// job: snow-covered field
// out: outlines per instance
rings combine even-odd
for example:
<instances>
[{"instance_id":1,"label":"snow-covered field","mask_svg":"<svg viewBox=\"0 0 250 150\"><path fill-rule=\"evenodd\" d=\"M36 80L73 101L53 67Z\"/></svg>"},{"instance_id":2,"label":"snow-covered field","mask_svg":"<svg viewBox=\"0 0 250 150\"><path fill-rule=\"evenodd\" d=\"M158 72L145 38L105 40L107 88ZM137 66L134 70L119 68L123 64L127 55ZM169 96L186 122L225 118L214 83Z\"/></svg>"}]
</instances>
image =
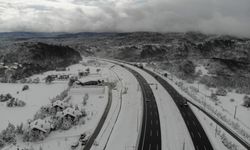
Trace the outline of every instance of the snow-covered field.
<instances>
[{"instance_id":1,"label":"snow-covered field","mask_svg":"<svg viewBox=\"0 0 250 150\"><path fill-rule=\"evenodd\" d=\"M77 88L78 89L71 88L68 93L71 98L68 102L74 106L74 105L82 103L84 95L87 93L89 98L88 97L87 103L84 107L87 114L87 116L84 120L85 123L74 126L69 130L65 130L54 131L49 134L43 141L35 142L22 142L21 137L17 137L17 142L16 146L11 145L4 148L6 150L15 150L19 147L20 149L24 148L33 149L63 150L70 149L71 145L79 139L80 134L87 132L93 132L102 115L107 103L108 97L108 87L89 87ZM50 99L61 93L63 91L68 87L68 81L55 81L50 84L45 84L43 80L40 80L43 82L36 84L29 84L29 89L23 92L22 89L25 84L7 84L0 84L0 94L5 94L10 93L13 97L17 98L26 102L26 106L20 107L10 108L6 107L6 102L0 102L0 118L1 122L0 127L0 131L6 128L9 122L15 125L19 125L21 122L26 123L28 119L32 119L34 115L41 107L52 103L51 102ZM34 75L30 78L37 78L44 79L47 75L58 74L66 74L77 75L79 71L89 68L90 72L89 76L81 79L83 81L102 79L106 81L113 81L115 77L111 77L108 68L102 66L101 71L97 72L100 66L96 67L95 65L87 66L80 64L76 64L68 67L67 71L49 71L42 74Z\"/></svg>"},{"instance_id":2,"label":"snow-covered field","mask_svg":"<svg viewBox=\"0 0 250 150\"><path fill-rule=\"evenodd\" d=\"M67 83L63 84L52 84L48 85L43 83L39 84L26 84L29 85L29 90L23 91L22 90L22 86L23 88L24 84L15 84L1 83L0 86L0 94L5 94L10 93L13 97L18 98L23 101L26 102L26 106L22 107L16 107L10 108L6 106L6 102L0 102L0 117L1 121L0 126L0 130L2 130L6 128L9 122L15 125L19 125L21 122L26 123L27 119L31 119L35 113L41 106L46 105L50 103L49 99L54 97L67 88ZM19 94L16 93L19 91Z\"/></svg>"}]
</instances>

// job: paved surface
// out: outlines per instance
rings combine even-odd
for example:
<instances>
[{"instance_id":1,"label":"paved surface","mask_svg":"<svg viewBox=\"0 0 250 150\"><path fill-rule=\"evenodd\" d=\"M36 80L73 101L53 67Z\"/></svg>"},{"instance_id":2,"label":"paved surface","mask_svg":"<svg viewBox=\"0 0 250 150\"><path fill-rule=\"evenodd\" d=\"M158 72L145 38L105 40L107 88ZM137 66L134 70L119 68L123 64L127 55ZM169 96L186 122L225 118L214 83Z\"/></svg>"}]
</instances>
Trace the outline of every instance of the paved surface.
<instances>
[{"instance_id":1,"label":"paved surface","mask_svg":"<svg viewBox=\"0 0 250 150\"><path fill-rule=\"evenodd\" d=\"M96 138L101 130L106 119L112 103L112 98L111 91L109 88L108 102L106 106L105 110L96 128L86 144L83 148L83 150L90 150L90 149L92 146Z\"/></svg>"},{"instance_id":2,"label":"paved surface","mask_svg":"<svg viewBox=\"0 0 250 150\"><path fill-rule=\"evenodd\" d=\"M161 150L161 132L159 115L157 106L153 92L150 86L144 78L137 72L128 67L124 66L122 66L131 72L137 79L141 87L143 95L143 119L141 133L138 148L138 150Z\"/></svg>"},{"instance_id":3,"label":"paved surface","mask_svg":"<svg viewBox=\"0 0 250 150\"><path fill-rule=\"evenodd\" d=\"M193 112L190 107L186 106L183 105L183 101L188 101L183 97L166 81L158 75L148 70L144 69L144 71L145 71L154 77L167 91L173 99L181 114L184 120L189 132L193 142L194 146L196 150L213 150L213 148L206 134L198 120Z\"/></svg>"}]
</instances>

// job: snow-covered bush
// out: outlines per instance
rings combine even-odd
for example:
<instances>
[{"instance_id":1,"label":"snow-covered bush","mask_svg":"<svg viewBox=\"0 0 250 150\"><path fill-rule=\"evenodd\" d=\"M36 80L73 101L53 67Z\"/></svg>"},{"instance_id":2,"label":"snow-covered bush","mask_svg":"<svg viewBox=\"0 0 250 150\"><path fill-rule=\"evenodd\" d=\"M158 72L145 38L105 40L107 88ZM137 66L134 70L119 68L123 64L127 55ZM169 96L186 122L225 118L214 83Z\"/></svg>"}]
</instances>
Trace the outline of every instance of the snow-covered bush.
<instances>
[{"instance_id":1,"label":"snow-covered bush","mask_svg":"<svg viewBox=\"0 0 250 150\"><path fill-rule=\"evenodd\" d=\"M58 117L56 117L52 119L53 128L55 128L52 130L56 130L61 129L62 122L63 122L62 118Z\"/></svg>"},{"instance_id":2,"label":"snow-covered bush","mask_svg":"<svg viewBox=\"0 0 250 150\"><path fill-rule=\"evenodd\" d=\"M11 99L9 99L11 100L7 102L6 106L9 107L24 107L26 104L24 101L13 98Z\"/></svg>"},{"instance_id":3,"label":"snow-covered bush","mask_svg":"<svg viewBox=\"0 0 250 150\"><path fill-rule=\"evenodd\" d=\"M36 84L40 83L40 78L38 77L36 78L31 82Z\"/></svg>"},{"instance_id":4,"label":"snow-covered bush","mask_svg":"<svg viewBox=\"0 0 250 150\"><path fill-rule=\"evenodd\" d=\"M9 123L6 129L1 132L0 137L3 142L3 143L10 144L15 143L16 141L15 136L16 138L15 132L16 134L15 130L15 126L13 124Z\"/></svg>"},{"instance_id":5,"label":"snow-covered bush","mask_svg":"<svg viewBox=\"0 0 250 150\"><path fill-rule=\"evenodd\" d=\"M20 81L20 83L27 83L27 79L26 78L22 78Z\"/></svg>"},{"instance_id":6,"label":"snow-covered bush","mask_svg":"<svg viewBox=\"0 0 250 150\"><path fill-rule=\"evenodd\" d=\"M230 141L229 140L224 133L220 135L222 142L229 150L238 150L238 149L237 145L233 143Z\"/></svg>"},{"instance_id":7,"label":"snow-covered bush","mask_svg":"<svg viewBox=\"0 0 250 150\"><path fill-rule=\"evenodd\" d=\"M24 133L23 124L22 122L21 124L16 126L16 133L19 134L23 134Z\"/></svg>"},{"instance_id":8,"label":"snow-covered bush","mask_svg":"<svg viewBox=\"0 0 250 150\"><path fill-rule=\"evenodd\" d=\"M5 145L5 143L3 139L2 138L1 136L0 138L0 149L4 147Z\"/></svg>"},{"instance_id":9,"label":"snow-covered bush","mask_svg":"<svg viewBox=\"0 0 250 150\"><path fill-rule=\"evenodd\" d=\"M193 75L195 72L195 67L194 63L190 60L185 60L187 61L183 61L179 66L179 70L181 71L187 75Z\"/></svg>"},{"instance_id":10,"label":"snow-covered bush","mask_svg":"<svg viewBox=\"0 0 250 150\"><path fill-rule=\"evenodd\" d=\"M212 100L217 101L218 101L218 98L216 94L215 93L211 93L211 96L210 96Z\"/></svg>"},{"instance_id":11,"label":"snow-covered bush","mask_svg":"<svg viewBox=\"0 0 250 150\"><path fill-rule=\"evenodd\" d=\"M218 90L217 88L216 95L221 96L226 96L227 95L227 91L225 89L221 88L219 88Z\"/></svg>"},{"instance_id":12,"label":"snow-covered bush","mask_svg":"<svg viewBox=\"0 0 250 150\"><path fill-rule=\"evenodd\" d=\"M96 70L97 74L98 73L102 70L98 68Z\"/></svg>"},{"instance_id":13,"label":"snow-covered bush","mask_svg":"<svg viewBox=\"0 0 250 150\"><path fill-rule=\"evenodd\" d=\"M73 85L74 82L78 80L78 78L76 77L70 77L68 84L69 87Z\"/></svg>"},{"instance_id":14,"label":"snow-covered bush","mask_svg":"<svg viewBox=\"0 0 250 150\"><path fill-rule=\"evenodd\" d=\"M61 129L66 130L70 129L72 126L72 120L71 122L70 118L65 118L62 120Z\"/></svg>"},{"instance_id":15,"label":"snow-covered bush","mask_svg":"<svg viewBox=\"0 0 250 150\"><path fill-rule=\"evenodd\" d=\"M200 83L205 85L209 87L216 87L216 85L214 81L213 77L207 76L209 75L204 75L204 77L203 75L199 81Z\"/></svg>"},{"instance_id":16,"label":"snow-covered bush","mask_svg":"<svg viewBox=\"0 0 250 150\"><path fill-rule=\"evenodd\" d=\"M89 95L90 94L86 93L83 98L83 105L85 106L87 103L88 98L89 100Z\"/></svg>"},{"instance_id":17,"label":"snow-covered bush","mask_svg":"<svg viewBox=\"0 0 250 150\"><path fill-rule=\"evenodd\" d=\"M234 102L236 100L232 98L231 97L230 102Z\"/></svg>"},{"instance_id":18,"label":"snow-covered bush","mask_svg":"<svg viewBox=\"0 0 250 150\"><path fill-rule=\"evenodd\" d=\"M23 134L23 141L26 142L31 142L40 141L44 139L44 138L48 135L42 132L30 130L27 131L26 130Z\"/></svg>"},{"instance_id":19,"label":"snow-covered bush","mask_svg":"<svg viewBox=\"0 0 250 150\"><path fill-rule=\"evenodd\" d=\"M58 100L62 100L68 96L68 93L69 89L65 89L67 90L62 91L60 94L55 97L49 100L52 102L52 103Z\"/></svg>"},{"instance_id":20,"label":"snow-covered bush","mask_svg":"<svg viewBox=\"0 0 250 150\"><path fill-rule=\"evenodd\" d=\"M22 91L28 90L29 88L29 86L28 85L24 85L22 89Z\"/></svg>"},{"instance_id":21,"label":"snow-covered bush","mask_svg":"<svg viewBox=\"0 0 250 150\"><path fill-rule=\"evenodd\" d=\"M199 89L193 86L190 86L190 88L193 92L198 93L199 91Z\"/></svg>"},{"instance_id":22,"label":"snow-covered bush","mask_svg":"<svg viewBox=\"0 0 250 150\"><path fill-rule=\"evenodd\" d=\"M87 116L87 114L85 110L85 109L82 108L80 111L81 113L81 117L83 117Z\"/></svg>"},{"instance_id":23,"label":"snow-covered bush","mask_svg":"<svg viewBox=\"0 0 250 150\"><path fill-rule=\"evenodd\" d=\"M13 96L12 98L12 95L8 93L8 94L5 95L1 94L0 97L0 102L4 102L14 98Z\"/></svg>"},{"instance_id":24,"label":"snow-covered bush","mask_svg":"<svg viewBox=\"0 0 250 150\"><path fill-rule=\"evenodd\" d=\"M246 95L245 95L243 99L243 106L248 107L250 107L250 97Z\"/></svg>"}]
</instances>

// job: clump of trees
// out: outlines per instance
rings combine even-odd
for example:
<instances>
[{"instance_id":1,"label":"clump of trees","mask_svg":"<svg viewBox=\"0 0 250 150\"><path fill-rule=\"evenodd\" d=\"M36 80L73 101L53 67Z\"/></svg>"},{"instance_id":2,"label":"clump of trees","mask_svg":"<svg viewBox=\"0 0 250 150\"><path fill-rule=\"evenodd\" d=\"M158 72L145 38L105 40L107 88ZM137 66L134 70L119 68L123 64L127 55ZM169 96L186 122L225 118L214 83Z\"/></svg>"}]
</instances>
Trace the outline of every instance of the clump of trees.
<instances>
[{"instance_id":1,"label":"clump of trees","mask_svg":"<svg viewBox=\"0 0 250 150\"><path fill-rule=\"evenodd\" d=\"M28 90L29 88L29 86L28 85L24 85L22 89L22 91Z\"/></svg>"},{"instance_id":2,"label":"clump of trees","mask_svg":"<svg viewBox=\"0 0 250 150\"><path fill-rule=\"evenodd\" d=\"M218 90L217 88L216 95L221 96L226 96L227 95L227 91L223 88L219 88Z\"/></svg>"},{"instance_id":3,"label":"clump of trees","mask_svg":"<svg viewBox=\"0 0 250 150\"><path fill-rule=\"evenodd\" d=\"M27 104L23 101L13 97L12 95L8 93L8 94L5 95L3 94L0 95L0 102L7 102L6 105L8 107L22 107L26 105Z\"/></svg>"},{"instance_id":4,"label":"clump of trees","mask_svg":"<svg viewBox=\"0 0 250 150\"><path fill-rule=\"evenodd\" d=\"M13 97L12 96L12 95L8 93L8 94L5 95L3 94L0 95L0 102L4 102L9 101L9 100L15 98Z\"/></svg>"},{"instance_id":5,"label":"clump of trees","mask_svg":"<svg viewBox=\"0 0 250 150\"><path fill-rule=\"evenodd\" d=\"M179 66L179 70L181 70L184 74L189 75L194 75L195 71L195 66L193 62L189 60L186 60L182 62Z\"/></svg>"},{"instance_id":6,"label":"clump of trees","mask_svg":"<svg viewBox=\"0 0 250 150\"><path fill-rule=\"evenodd\" d=\"M0 148L1 148L8 144L12 144L16 143L16 138L15 140L16 135L15 134L15 126L13 124L9 123L6 129L1 132L0 135Z\"/></svg>"},{"instance_id":7,"label":"clump of trees","mask_svg":"<svg viewBox=\"0 0 250 150\"><path fill-rule=\"evenodd\" d=\"M18 99L12 98L11 100L7 102L6 106L9 107L23 107L27 104L23 101Z\"/></svg>"},{"instance_id":8,"label":"clump of trees","mask_svg":"<svg viewBox=\"0 0 250 150\"><path fill-rule=\"evenodd\" d=\"M216 102L219 100L216 94L215 93L211 93L211 96L210 96L212 100L214 100Z\"/></svg>"},{"instance_id":9,"label":"clump of trees","mask_svg":"<svg viewBox=\"0 0 250 150\"><path fill-rule=\"evenodd\" d=\"M62 100L68 96L68 93L69 89L67 89L63 91L58 95L50 100L52 103L58 100Z\"/></svg>"},{"instance_id":10,"label":"clump of trees","mask_svg":"<svg viewBox=\"0 0 250 150\"><path fill-rule=\"evenodd\" d=\"M243 99L243 106L248 107L250 107L250 97L246 95L245 95Z\"/></svg>"}]
</instances>

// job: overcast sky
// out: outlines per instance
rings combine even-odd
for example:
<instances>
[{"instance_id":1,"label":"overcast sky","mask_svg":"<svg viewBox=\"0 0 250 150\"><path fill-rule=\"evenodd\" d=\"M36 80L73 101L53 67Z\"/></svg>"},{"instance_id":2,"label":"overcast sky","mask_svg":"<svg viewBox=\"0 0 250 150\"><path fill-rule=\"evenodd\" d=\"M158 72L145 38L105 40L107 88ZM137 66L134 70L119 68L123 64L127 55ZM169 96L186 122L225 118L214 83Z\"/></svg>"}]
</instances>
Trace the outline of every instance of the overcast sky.
<instances>
[{"instance_id":1,"label":"overcast sky","mask_svg":"<svg viewBox=\"0 0 250 150\"><path fill-rule=\"evenodd\" d=\"M0 0L0 32L19 31L57 32L83 32L87 31L102 32L123 32L142 31L165 32L175 31L179 32L186 31L199 31L207 33L229 34L250 37L250 0Z\"/></svg>"}]
</instances>

